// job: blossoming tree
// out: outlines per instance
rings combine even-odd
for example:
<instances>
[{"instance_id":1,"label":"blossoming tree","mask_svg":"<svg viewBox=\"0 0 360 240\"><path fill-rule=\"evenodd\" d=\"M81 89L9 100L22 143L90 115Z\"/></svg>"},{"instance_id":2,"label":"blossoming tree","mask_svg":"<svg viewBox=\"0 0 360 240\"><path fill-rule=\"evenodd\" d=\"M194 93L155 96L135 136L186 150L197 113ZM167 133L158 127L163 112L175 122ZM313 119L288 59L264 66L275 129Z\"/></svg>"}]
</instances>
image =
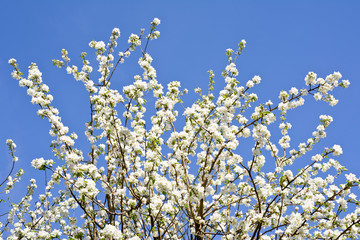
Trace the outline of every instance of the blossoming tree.
<instances>
[{"instance_id":1,"label":"blossoming tree","mask_svg":"<svg viewBox=\"0 0 360 240\"><path fill-rule=\"evenodd\" d=\"M350 83L337 72L321 78L311 71L305 78L305 88L280 91L279 100L259 104L257 95L251 92L252 88L262 80L259 76L255 76L244 84L237 78L236 60L245 47L246 42L242 39L237 50L227 49L226 54L228 63L221 76L225 79L225 88L218 94L213 94L215 74L209 70L209 84L205 94L199 87L194 90L201 96L179 116L177 109L182 107L181 98L188 90L180 90L180 83L175 81L168 84L166 89L158 82L152 59L147 50L150 40L158 38L160 34L156 29L161 20L155 18L151 23L151 31L146 35L143 29L139 34L130 34L128 48L114 56L120 31L115 27L107 45L102 41L91 41L89 45L94 49L99 67L100 77L97 82L93 81L92 69L86 53L81 53L82 67L71 65L67 50L61 50L62 60L52 60L55 66L63 68L78 81L82 81L89 94L90 118L86 125L85 134L90 145L87 151L76 146L77 135L69 131L62 121L58 110L52 104L53 98L36 64L31 64L25 79L15 59L8 60L14 69L12 75L31 97L31 102L39 106L38 115L50 121L50 134L54 139L51 144L54 155L53 161L40 158L32 160L32 166L40 171L52 172L51 178L46 184L46 193L36 196L36 180L32 179L25 195L19 203L1 202L1 209L10 204L6 219L1 225L1 234L8 239L219 239L358 239L360 235L360 210L358 198L353 192L359 185L359 180L354 174L344 174L345 168L334 158L343 153L339 144L324 148L321 153L308 154L326 135L325 130L333 120L331 116L321 115L319 125L310 137L291 148L289 132L292 126L287 117L287 112L303 105L307 97L313 96L316 100L328 102L332 107L338 102L331 93L337 87L347 88ZM132 84L124 87L119 91L110 87L116 69L136 50L140 51L139 65L143 70L143 76L135 75ZM246 137L254 141L250 156L242 154L237 147ZM17 174L8 177L3 190L8 194L23 173L21 169ZM17 161L14 142L8 139L7 143L13 162ZM271 135L268 126L272 124L278 124L280 131L277 138ZM291 165L300 158L305 166L295 172ZM336 178L340 175L345 175L346 182L338 185ZM145 103L148 98L155 98L155 107ZM153 108L154 115L146 116L147 108ZM180 118L181 124L175 121Z\"/></svg>"}]
</instances>

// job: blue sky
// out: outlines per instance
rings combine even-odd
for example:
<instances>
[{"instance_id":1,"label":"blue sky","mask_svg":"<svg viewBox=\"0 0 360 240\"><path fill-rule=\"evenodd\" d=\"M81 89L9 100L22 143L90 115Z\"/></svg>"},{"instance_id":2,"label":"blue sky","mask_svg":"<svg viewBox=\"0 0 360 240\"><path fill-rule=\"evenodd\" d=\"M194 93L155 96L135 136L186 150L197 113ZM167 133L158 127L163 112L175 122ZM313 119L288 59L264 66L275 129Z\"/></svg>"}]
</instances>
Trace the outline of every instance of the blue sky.
<instances>
[{"instance_id":1,"label":"blue sky","mask_svg":"<svg viewBox=\"0 0 360 240\"><path fill-rule=\"evenodd\" d=\"M112 29L117 26L121 32L118 50L126 50L128 36L132 33L138 33L141 28L149 29L149 23L155 17L161 19L160 31L161 35L159 39L150 43L149 52L154 59L153 64L157 70L158 80L165 85L172 80L181 81L183 87L192 90L195 86L207 87L207 70L214 69L218 90L224 85L221 76L221 70L226 66L225 49L235 48L240 40L246 39L247 45L237 64L240 72L239 80L244 83L255 75L261 75L262 83L253 90L259 95L261 104L269 99L276 103L280 90L288 90L293 86L300 88L304 87L304 77L311 70L324 77L335 71L340 71L345 79L349 79L351 84L349 89L336 89L334 96L340 100L337 106L331 107L325 103L315 102L311 97L305 98L306 106L289 114L289 120L294 124L290 134L296 147L299 142L307 139L318 124L319 115L326 114L333 115L334 121L328 131L328 137L321 146L339 144L343 147L344 153L339 160L356 175L360 176L359 138L360 128L359 98L360 86L359 80L360 72L360 28L359 1L177 1L3 1L0 5L1 52L0 57L0 102L1 106L0 131L0 181L11 167L11 162L6 150L5 139L12 138L17 144L17 154L20 159L17 165L27 170L32 159L37 157L52 158L48 121L38 118L36 114L37 107L31 104L25 90L19 87L16 80L11 79L10 74L12 70L8 63L9 58L16 58L24 73L31 62L36 62L43 73L43 78L54 97L54 105L59 109L64 123L80 136L80 144L85 143L83 133L85 129L84 124L88 120L89 108L87 93L81 83L76 81L69 75L53 66L51 59L60 59L60 50L66 47L73 64L80 63L80 52L91 52L88 43L92 40L108 40ZM141 72L137 66L137 58L135 56L119 68L118 82L114 81L113 86L118 88L131 81L133 75ZM192 94L184 100L188 106L195 98ZM29 169L26 179L36 173Z\"/></svg>"}]
</instances>

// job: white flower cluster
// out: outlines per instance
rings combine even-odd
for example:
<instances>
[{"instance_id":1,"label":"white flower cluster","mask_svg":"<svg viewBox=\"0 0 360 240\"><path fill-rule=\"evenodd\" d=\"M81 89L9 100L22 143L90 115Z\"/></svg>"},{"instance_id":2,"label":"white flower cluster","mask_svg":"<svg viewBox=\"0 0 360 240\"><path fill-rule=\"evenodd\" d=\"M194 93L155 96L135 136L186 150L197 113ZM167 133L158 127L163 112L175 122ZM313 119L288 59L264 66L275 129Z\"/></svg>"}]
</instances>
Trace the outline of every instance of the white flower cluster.
<instances>
[{"instance_id":1,"label":"white flower cluster","mask_svg":"<svg viewBox=\"0 0 360 240\"><path fill-rule=\"evenodd\" d=\"M138 62L139 66L144 70L143 77L146 80L150 79L151 80L155 79L157 75L156 76L156 71L154 67L151 66L152 61L153 61L152 57L148 54L145 54L144 57L141 57Z\"/></svg>"},{"instance_id":2,"label":"white flower cluster","mask_svg":"<svg viewBox=\"0 0 360 240\"><path fill-rule=\"evenodd\" d=\"M230 64L226 66L225 70L231 75L233 76L237 76L239 72L238 71L236 67L235 63L230 63Z\"/></svg>"},{"instance_id":3,"label":"white flower cluster","mask_svg":"<svg viewBox=\"0 0 360 240\"><path fill-rule=\"evenodd\" d=\"M43 170L47 167L51 168L52 166L55 162L52 160L45 160L42 158L36 158L38 159L34 159L31 163L32 166L36 169Z\"/></svg>"},{"instance_id":4,"label":"white flower cluster","mask_svg":"<svg viewBox=\"0 0 360 240\"><path fill-rule=\"evenodd\" d=\"M133 44L135 47L141 45L141 41L139 36L135 34L131 34L128 40L128 43Z\"/></svg>"},{"instance_id":5,"label":"white flower cluster","mask_svg":"<svg viewBox=\"0 0 360 240\"><path fill-rule=\"evenodd\" d=\"M317 85L318 93L317 91L314 95L315 100L322 100L329 103L332 107L338 103L338 100L334 98L333 94L329 94L335 87L340 86L344 88L347 88L350 84L351 83L347 80L342 80L341 84L339 81L342 76L340 72L335 72L332 74L328 75L325 79L321 78L317 78L317 74L313 73L314 72L309 72L307 76L305 77L305 81L306 85Z\"/></svg>"},{"instance_id":6,"label":"white flower cluster","mask_svg":"<svg viewBox=\"0 0 360 240\"><path fill-rule=\"evenodd\" d=\"M122 234L120 230L115 226L109 224L105 226L101 231L102 238L100 239L109 239L120 240L124 239Z\"/></svg>"},{"instance_id":7,"label":"white flower cluster","mask_svg":"<svg viewBox=\"0 0 360 240\"><path fill-rule=\"evenodd\" d=\"M156 26L160 25L160 21L161 23L160 19L156 18L155 17L151 23L152 25Z\"/></svg>"}]
</instances>

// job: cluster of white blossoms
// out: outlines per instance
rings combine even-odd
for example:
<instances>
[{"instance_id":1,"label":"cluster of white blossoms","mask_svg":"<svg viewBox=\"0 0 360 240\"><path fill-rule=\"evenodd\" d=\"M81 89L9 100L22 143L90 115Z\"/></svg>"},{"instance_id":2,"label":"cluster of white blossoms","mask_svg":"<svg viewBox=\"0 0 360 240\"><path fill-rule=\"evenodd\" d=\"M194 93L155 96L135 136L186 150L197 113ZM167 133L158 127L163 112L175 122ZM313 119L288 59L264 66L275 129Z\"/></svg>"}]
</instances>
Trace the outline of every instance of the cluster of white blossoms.
<instances>
[{"instance_id":1,"label":"cluster of white blossoms","mask_svg":"<svg viewBox=\"0 0 360 240\"><path fill-rule=\"evenodd\" d=\"M306 85L317 85L318 90L319 91L314 94L314 98L317 100L323 100L327 102L332 106L336 105L338 102L338 100L334 98L334 96L328 93L331 91L336 87L339 86L346 88L351 84L348 80L343 80L339 84L339 81L342 77L341 73L337 72L335 72L332 74L328 75L325 79L321 78L317 78L317 74L312 72L309 72L307 76L305 78Z\"/></svg>"},{"instance_id":2,"label":"cluster of white blossoms","mask_svg":"<svg viewBox=\"0 0 360 240\"><path fill-rule=\"evenodd\" d=\"M169 82L165 88L158 82L153 60L147 49L150 41L159 37L160 33L157 28L161 20L154 18L148 35L143 28L139 34L131 34L128 40L129 46L117 56L113 56L121 31L117 28L113 29L109 43L92 40L89 45L95 52L100 77L94 82L93 69L85 52L81 53L82 66L71 65L67 50L61 50L61 60L52 60L55 66L63 68L77 80L82 82L89 95L90 113L85 132L90 147L79 149L76 145L78 136L62 123L58 110L52 106L53 97L49 93L49 87L42 82L43 77L36 64L31 64L26 79L22 74L15 59L8 60L14 68L11 76L19 81L19 85L26 88L32 103L39 106L38 115L49 120L51 125L49 133L54 139L51 144L54 154L54 159L35 158L31 163L34 169L52 173L43 191L37 196L35 179L31 180L26 194L18 204L12 203L6 219L0 225L0 239L112 239L116 240L183 239L212 239L218 236L226 240L279 239L358 239L360 235L360 204L354 191L359 188L359 178L352 173L344 175L345 183L339 185L337 179L346 170L335 158L342 154L342 148L337 144L324 148L323 152L308 153L326 137L326 130L334 119L327 115L320 115L320 123L309 138L297 144L289 135L295 130L286 112L306 104L304 99L310 95L333 106L338 102L331 93L338 87L347 88L350 83L346 79L340 82L341 74L336 72L323 79L311 71L305 78L306 88L280 91L278 100L259 103L257 94L251 91L263 80L257 75L250 80L244 81L240 79L236 61L246 47L245 39L240 42L237 50L226 49L227 64L222 73L225 85L218 95L214 93L215 73L210 69L207 94L199 86L195 90L200 98L180 114L182 98L187 92L178 81ZM118 90L110 87L111 81L123 81L113 74L136 49L141 53L137 63L143 72L141 76L135 74L133 83ZM9 193L22 174L22 170L7 178L5 192ZM14 163L18 159L15 155L15 143L8 139L7 144ZM303 167L295 171L293 162L303 163ZM254 145L247 151L241 148L250 142ZM272 133L270 128L277 120L279 125Z\"/></svg>"},{"instance_id":3,"label":"cluster of white blossoms","mask_svg":"<svg viewBox=\"0 0 360 240\"><path fill-rule=\"evenodd\" d=\"M52 160L45 160L42 158L36 158L38 159L34 159L31 163L32 167L36 168L34 169L45 170L46 166L51 167L52 167L52 166L55 162Z\"/></svg>"}]
</instances>

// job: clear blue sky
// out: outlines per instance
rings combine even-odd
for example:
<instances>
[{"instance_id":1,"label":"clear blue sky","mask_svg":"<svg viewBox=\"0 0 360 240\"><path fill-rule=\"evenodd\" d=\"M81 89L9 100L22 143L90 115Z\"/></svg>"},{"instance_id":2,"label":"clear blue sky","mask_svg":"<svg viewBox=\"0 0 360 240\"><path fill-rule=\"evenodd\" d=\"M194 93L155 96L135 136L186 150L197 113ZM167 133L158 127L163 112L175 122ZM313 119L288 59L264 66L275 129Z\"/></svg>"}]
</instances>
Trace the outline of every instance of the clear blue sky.
<instances>
[{"instance_id":1,"label":"clear blue sky","mask_svg":"<svg viewBox=\"0 0 360 240\"><path fill-rule=\"evenodd\" d=\"M31 62L36 62L43 73L43 79L49 86L54 98L54 105L59 108L64 123L70 127L71 131L76 131L83 142L84 123L88 121L89 109L87 94L81 83L77 82L69 75L53 66L51 60L60 58L60 50L66 47L73 62L78 65L80 52L84 51L91 52L88 43L92 40L101 40L108 41L111 31L115 27L120 28L121 34L118 50L125 50L127 46L127 38L132 33L138 33L140 28L149 29L149 23L155 17L161 19L160 31L162 36L157 40L150 43L149 52L153 57L159 81L165 84L174 80L181 81L182 86L190 90L197 86L207 87L207 70L214 69L219 88L224 85L220 74L226 63L225 48L235 48L240 40L246 39L247 45L238 63L240 72L239 79L244 83L255 75L261 75L262 83L253 90L260 96L260 103L270 99L277 102L279 90L288 90L293 86L300 88L304 87L304 77L310 70L323 77L338 70L343 74L343 78L351 81L350 88L335 90L335 96L341 101L334 107L305 98L306 106L290 114L290 120L293 124L293 128L290 132L294 143L306 140L318 124L318 116L322 114L331 114L335 120L328 130L328 138L323 142L330 146L337 144L342 145L344 152L340 159L342 163L358 176L360 175L359 139L360 131L359 95L360 89L360 48L359 44L360 34L360 1L180 1L1 1L0 6L1 53L0 58L0 101L1 107L0 130L0 177L4 177L11 165L10 158L7 153L5 142L6 138L13 138L17 145L17 154L20 159L18 166L28 169L33 158L40 157L51 158L49 127L48 121L38 118L36 114L38 107L31 104L25 90L19 87L16 80L11 79L10 74L12 70L8 63L9 58L16 58L24 73ZM140 72L136 66L137 58L133 58L121 67L118 82L112 86L119 86L130 81L131 76ZM190 104L193 98L188 96L184 104ZM28 174L35 173L29 170Z\"/></svg>"}]
</instances>

